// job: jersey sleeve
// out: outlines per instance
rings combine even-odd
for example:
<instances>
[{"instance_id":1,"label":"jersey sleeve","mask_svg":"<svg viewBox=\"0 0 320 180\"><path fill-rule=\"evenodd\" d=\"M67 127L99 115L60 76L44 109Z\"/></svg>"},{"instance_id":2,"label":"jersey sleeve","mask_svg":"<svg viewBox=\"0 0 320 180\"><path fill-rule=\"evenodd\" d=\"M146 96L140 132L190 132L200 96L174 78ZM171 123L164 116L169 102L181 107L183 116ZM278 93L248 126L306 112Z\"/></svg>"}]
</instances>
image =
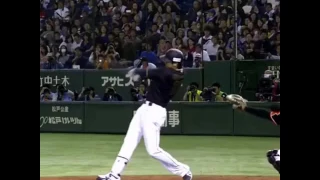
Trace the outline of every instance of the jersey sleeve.
<instances>
[{"instance_id":1,"label":"jersey sleeve","mask_svg":"<svg viewBox=\"0 0 320 180\"><path fill-rule=\"evenodd\" d=\"M154 80L155 79L159 79L163 74L161 70L162 69L137 69L135 70L135 74L136 74L140 75L142 79L146 78Z\"/></svg>"},{"instance_id":2,"label":"jersey sleeve","mask_svg":"<svg viewBox=\"0 0 320 180\"><path fill-rule=\"evenodd\" d=\"M184 78L183 74L172 74L171 77L173 81L182 81Z\"/></svg>"},{"instance_id":3,"label":"jersey sleeve","mask_svg":"<svg viewBox=\"0 0 320 180\"><path fill-rule=\"evenodd\" d=\"M177 93L180 88L182 84L182 82L184 78L183 73L169 73L168 72L167 77L171 79L169 80L173 82L173 85L170 93L170 97L171 99L173 98L176 93L177 95Z\"/></svg>"},{"instance_id":4,"label":"jersey sleeve","mask_svg":"<svg viewBox=\"0 0 320 180\"><path fill-rule=\"evenodd\" d=\"M250 107L246 107L245 110L248 113L264 119L266 119L272 122L277 125L280 125L280 110L279 112L271 111L272 112L263 109L259 109Z\"/></svg>"}]
</instances>

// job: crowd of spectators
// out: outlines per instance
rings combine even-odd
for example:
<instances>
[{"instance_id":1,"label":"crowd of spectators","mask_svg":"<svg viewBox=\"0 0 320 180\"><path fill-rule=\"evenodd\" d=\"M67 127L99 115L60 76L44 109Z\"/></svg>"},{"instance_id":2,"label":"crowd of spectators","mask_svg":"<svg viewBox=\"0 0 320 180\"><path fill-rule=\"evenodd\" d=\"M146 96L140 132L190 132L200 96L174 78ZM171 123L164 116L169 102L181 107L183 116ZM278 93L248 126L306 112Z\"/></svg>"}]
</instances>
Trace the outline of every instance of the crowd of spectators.
<instances>
[{"instance_id":1,"label":"crowd of spectators","mask_svg":"<svg viewBox=\"0 0 320 180\"><path fill-rule=\"evenodd\" d=\"M238 59L280 59L280 2L275 0L238 0L238 13L236 21L234 16L233 1L229 0L121 0L40 0L40 69L104 69L123 68L135 65L134 61L142 57L146 58L149 62L156 66L162 66L161 56L171 47L182 49L186 57L184 67L200 67L203 61L222 61L235 59L235 43L234 32L238 33L237 45L238 49Z\"/></svg>"},{"instance_id":2,"label":"crowd of spectators","mask_svg":"<svg viewBox=\"0 0 320 180\"><path fill-rule=\"evenodd\" d=\"M113 87L108 87L106 88L104 93L100 96L95 92L95 88L93 87L83 87L80 91L67 89L67 88L60 84L58 84L54 87L53 87L49 84L44 84L40 89L40 101L44 102L59 101L68 101L66 102L75 101L122 101L123 99L121 95L117 93ZM136 101L140 100L141 99L137 99Z\"/></svg>"},{"instance_id":3,"label":"crowd of spectators","mask_svg":"<svg viewBox=\"0 0 320 180\"><path fill-rule=\"evenodd\" d=\"M114 87L107 87L103 93L99 95L96 91L94 87L82 87L81 91L67 89L66 87L61 84L58 84L53 87L49 84L43 85L40 89L40 101L44 102L55 101L117 101L145 101L146 97L148 80L143 80L135 87L130 87L130 99L123 99L122 95L117 92ZM181 101L198 102L203 101L209 102L213 102L217 101L219 102L226 101L226 96L227 94L222 91L220 83L217 82L204 88L201 90L197 82L193 82L188 85L184 94Z\"/></svg>"}]
</instances>

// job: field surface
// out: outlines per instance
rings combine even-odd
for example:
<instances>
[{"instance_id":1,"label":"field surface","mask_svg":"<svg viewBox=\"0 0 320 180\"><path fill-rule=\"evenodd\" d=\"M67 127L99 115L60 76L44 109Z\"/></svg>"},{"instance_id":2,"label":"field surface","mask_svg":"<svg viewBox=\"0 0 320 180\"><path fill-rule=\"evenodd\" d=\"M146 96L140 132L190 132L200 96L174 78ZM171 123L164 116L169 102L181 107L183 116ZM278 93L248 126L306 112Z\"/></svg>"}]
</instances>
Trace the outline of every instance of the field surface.
<instances>
[{"instance_id":1,"label":"field surface","mask_svg":"<svg viewBox=\"0 0 320 180\"><path fill-rule=\"evenodd\" d=\"M194 176L194 180L279 180L280 178L276 171L269 165L265 157L266 150L277 148L280 146L280 138L246 137L199 136L161 136L161 147L167 151L179 160L189 165L192 169ZM100 135L78 134L56 134L40 133L40 180L95 180L95 175L107 173L110 169L120 148L124 136L120 135ZM134 154L123 175L122 180L181 180L180 177L173 176L156 161L147 155L142 141L138 147Z\"/></svg>"}]
</instances>

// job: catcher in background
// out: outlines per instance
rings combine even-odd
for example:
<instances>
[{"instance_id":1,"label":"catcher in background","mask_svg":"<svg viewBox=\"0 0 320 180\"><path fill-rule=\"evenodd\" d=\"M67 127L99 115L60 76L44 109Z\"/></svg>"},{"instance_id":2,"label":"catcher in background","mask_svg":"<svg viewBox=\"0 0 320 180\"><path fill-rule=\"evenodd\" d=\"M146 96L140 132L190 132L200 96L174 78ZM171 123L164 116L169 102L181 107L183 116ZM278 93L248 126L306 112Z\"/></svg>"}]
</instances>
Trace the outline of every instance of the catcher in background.
<instances>
[{"instance_id":1,"label":"catcher in background","mask_svg":"<svg viewBox=\"0 0 320 180\"><path fill-rule=\"evenodd\" d=\"M280 125L280 103L276 106L270 107L270 111L263 109L256 108L247 106L247 100L238 95L232 94L231 94L226 97L228 101L232 103L234 109L238 109L246 112L253 115L272 122L276 125ZM280 149L276 150L271 150L267 152L267 157L269 162L279 173L280 175Z\"/></svg>"}]
</instances>

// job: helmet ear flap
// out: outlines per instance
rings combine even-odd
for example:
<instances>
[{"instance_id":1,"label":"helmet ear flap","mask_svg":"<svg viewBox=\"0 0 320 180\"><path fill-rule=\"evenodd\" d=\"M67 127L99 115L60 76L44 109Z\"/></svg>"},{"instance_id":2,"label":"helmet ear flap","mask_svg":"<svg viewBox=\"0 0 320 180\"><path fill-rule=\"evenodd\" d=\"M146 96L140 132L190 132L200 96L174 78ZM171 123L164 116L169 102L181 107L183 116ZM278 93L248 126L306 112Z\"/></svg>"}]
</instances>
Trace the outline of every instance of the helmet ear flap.
<instances>
[{"instance_id":1,"label":"helmet ear flap","mask_svg":"<svg viewBox=\"0 0 320 180\"><path fill-rule=\"evenodd\" d=\"M177 63L173 62L173 66L174 66L178 69L182 69L182 63Z\"/></svg>"}]
</instances>

